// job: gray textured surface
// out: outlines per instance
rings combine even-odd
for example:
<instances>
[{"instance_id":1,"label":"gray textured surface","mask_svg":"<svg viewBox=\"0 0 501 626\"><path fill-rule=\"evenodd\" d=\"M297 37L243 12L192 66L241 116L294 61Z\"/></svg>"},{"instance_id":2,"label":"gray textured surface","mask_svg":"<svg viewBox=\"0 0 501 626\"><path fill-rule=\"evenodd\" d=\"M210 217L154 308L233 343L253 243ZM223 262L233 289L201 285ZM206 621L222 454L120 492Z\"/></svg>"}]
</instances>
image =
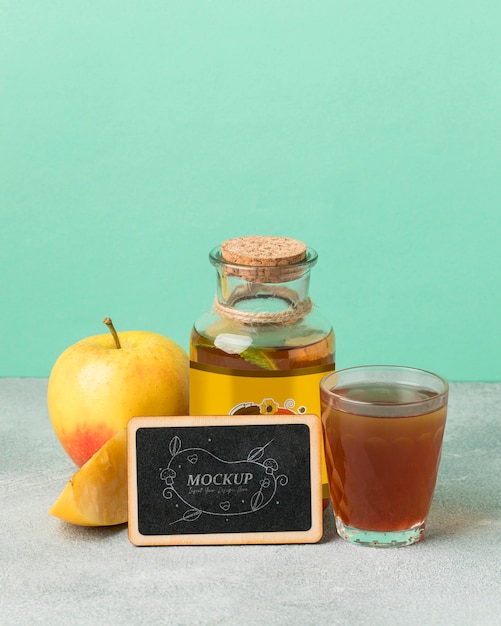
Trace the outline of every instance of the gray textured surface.
<instances>
[{"instance_id":1,"label":"gray textured surface","mask_svg":"<svg viewBox=\"0 0 501 626\"><path fill-rule=\"evenodd\" d=\"M389 625L497 624L501 623L501 384L453 384L440 473L425 542L407 548L380 550L349 545L336 538L330 509L324 513L324 537L318 545L233 546L138 548L129 543L125 525L114 529L88 529L71 526L46 514L75 468L53 435L46 407L46 379L0 379L0 624L8 624L236 624L322 624Z\"/></svg>"}]
</instances>

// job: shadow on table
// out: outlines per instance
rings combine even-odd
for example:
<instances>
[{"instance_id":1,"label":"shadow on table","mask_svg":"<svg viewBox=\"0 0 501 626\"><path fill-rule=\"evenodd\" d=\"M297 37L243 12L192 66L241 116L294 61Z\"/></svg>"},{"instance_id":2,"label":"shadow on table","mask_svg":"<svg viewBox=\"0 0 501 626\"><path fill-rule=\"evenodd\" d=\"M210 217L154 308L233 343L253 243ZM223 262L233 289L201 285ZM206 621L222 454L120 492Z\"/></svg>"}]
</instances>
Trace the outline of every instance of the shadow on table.
<instances>
[{"instance_id":1,"label":"shadow on table","mask_svg":"<svg viewBox=\"0 0 501 626\"><path fill-rule=\"evenodd\" d=\"M499 497L495 497L493 488L487 484L458 481L451 481L447 484L444 484L436 491L429 517L426 534L428 539L448 537L459 535L475 534L490 527L501 529L501 505Z\"/></svg>"},{"instance_id":2,"label":"shadow on table","mask_svg":"<svg viewBox=\"0 0 501 626\"><path fill-rule=\"evenodd\" d=\"M127 530L127 523L113 526L97 527L91 527L79 526L63 522L62 521L58 533L64 538L73 541L73 540L94 542L107 540Z\"/></svg>"},{"instance_id":3,"label":"shadow on table","mask_svg":"<svg viewBox=\"0 0 501 626\"><path fill-rule=\"evenodd\" d=\"M323 511L323 533L322 538L319 543L327 543L337 538L338 538L335 525L334 512L330 503L326 510Z\"/></svg>"},{"instance_id":4,"label":"shadow on table","mask_svg":"<svg viewBox=\"0 0 501 626\"><path fill-rule=\"evenodd\" d=\"M497 529L497 532L501 532L501 502L499 498L494 496L494 488L489 494L489 485L474 484L460 481L451 481L436 490L426 529L427 542L448 537L461 536L483 532L489 528ZM337 538L334 516L331 504L323 513L323 535L320 543L327 543Z\"/></svg>"}]
</instances>

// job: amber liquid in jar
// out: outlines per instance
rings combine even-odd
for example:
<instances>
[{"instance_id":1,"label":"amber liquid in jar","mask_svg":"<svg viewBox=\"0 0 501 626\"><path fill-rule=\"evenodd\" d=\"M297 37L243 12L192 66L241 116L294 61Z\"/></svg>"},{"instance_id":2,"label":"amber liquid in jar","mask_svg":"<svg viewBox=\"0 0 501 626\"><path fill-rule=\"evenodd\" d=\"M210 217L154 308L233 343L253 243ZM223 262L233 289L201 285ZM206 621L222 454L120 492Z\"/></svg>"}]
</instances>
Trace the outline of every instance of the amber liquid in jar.
<instances>
[{"instance_id":1,"label":"amber liquid in jar","mask_svg":"<svg viewBox=\"0 0 501 626\"><path fill-rule=\"evenodd\" d=\"M201 334L193 328L191 335L190 350L190 359L198 363L221 367L253 371L265 370L272 371L297 369L332 364L334 361L333 357L334 339L332 331L325 337L315 341L315 334L312 334L312 343L295 346L261 346L257 348L248 348L240 354L229 354L215 346L214 339ZM303 341L308 340L303 337Z\"/></svg>"}]
</instances>

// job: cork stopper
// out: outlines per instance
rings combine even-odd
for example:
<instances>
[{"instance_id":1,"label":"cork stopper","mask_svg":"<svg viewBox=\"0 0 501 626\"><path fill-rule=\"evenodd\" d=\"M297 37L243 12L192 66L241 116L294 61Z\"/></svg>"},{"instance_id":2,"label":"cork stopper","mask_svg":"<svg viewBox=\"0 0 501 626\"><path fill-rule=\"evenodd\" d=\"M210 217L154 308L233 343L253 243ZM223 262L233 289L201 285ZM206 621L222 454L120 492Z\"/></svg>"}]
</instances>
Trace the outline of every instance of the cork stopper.
<instances>
[{"instance_id":1,"label":"cork stopper","mask_svg":"<svg viewBox=\"0 0 501 626\"><path fill-rule=\"evenodd\" d=\"M222 243L221 247L223 260L227 262L239 265L255 266L278 266L295 264L305 260L306 256L306 245L301 241L285 237L267 236L248 236L231 239Z\"/></svg>"},{"instance_id":2,"label":"cork stopper","mask_svg":"<svg viewBox=\"0 0 501 626\"><path fill-rule=\"evenodd\" d=\"M260 283L274 283L290 281L300 277L304 271L303 263L307 256L307 246L302 242L291 238L271 236L247 236L227 240L221 244L221 258L224 262L230 264L224 270L227 275L237 276L251 282Z\"/></svg>"}]
</instances>

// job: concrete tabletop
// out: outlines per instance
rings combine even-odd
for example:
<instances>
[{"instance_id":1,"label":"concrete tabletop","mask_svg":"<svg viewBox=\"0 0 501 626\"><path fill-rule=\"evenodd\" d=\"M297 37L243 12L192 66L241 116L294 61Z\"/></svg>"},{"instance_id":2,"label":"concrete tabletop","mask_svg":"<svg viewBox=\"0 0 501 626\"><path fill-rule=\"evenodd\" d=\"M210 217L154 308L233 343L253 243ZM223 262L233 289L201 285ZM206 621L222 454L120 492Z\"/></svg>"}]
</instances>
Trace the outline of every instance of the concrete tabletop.
<instances>
[{"instance_id":1,"label":"concrete tabletop","mask_svg":"<svg viewBox=\"0 0 501 626\"><path fill-rule=\"evenodd\" d=\"M245 624L456 625L501 624L501 383L452 383L441 467L425 540L413 546L393 549L365 548L348 544L336 537L331 508L324 512L324 536L319 544L287 545L136 547L128 541L126 525L109 528L82 528L62 522L46 513L76 469L61 448L52 430L46 406L47 379L0 379L0 625L46 624Z\"/></svg>"}]
</instances>

